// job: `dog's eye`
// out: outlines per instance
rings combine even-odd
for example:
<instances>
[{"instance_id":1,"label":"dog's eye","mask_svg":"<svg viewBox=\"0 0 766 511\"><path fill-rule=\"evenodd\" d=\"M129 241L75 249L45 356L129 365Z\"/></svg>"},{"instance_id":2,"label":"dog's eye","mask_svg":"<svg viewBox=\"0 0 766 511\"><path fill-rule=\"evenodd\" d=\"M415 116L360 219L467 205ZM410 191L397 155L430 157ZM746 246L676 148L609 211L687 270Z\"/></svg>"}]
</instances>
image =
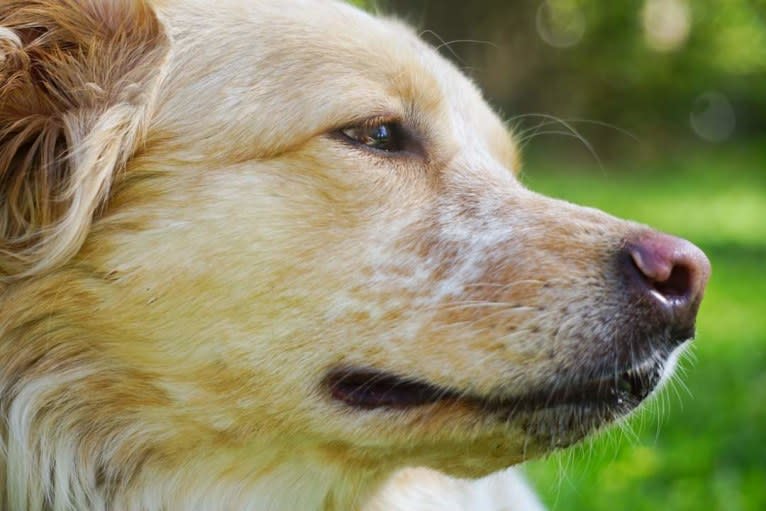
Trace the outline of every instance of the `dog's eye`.
<instances>
[{"instance_id":1,"label":"dog's eye","mask_svg":"<svg viewBox=\"0 0 766 511\"><path fill-rule=\"evenodd\" d=\"M341 133L352 142L363 145L372 149L388 152L397 152L403 150L405 137L401 125L397 122L385 122L375 121L349 127L341 130Z\"/></svg>"}]
</instances>

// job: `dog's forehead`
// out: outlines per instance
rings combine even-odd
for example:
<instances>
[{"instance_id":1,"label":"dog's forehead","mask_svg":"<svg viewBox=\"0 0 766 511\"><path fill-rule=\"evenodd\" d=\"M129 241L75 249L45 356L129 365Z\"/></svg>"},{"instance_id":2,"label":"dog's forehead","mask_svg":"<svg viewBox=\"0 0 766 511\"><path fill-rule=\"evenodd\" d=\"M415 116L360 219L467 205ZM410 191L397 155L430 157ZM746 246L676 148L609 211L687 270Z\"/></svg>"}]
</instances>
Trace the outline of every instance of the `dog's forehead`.
<instances>
[{"instance_id":1,"label":"dog's forehead","mask_svg":"<svg viewBox=\"0 0 766 511\"><path fill-rule=\"evenodd\" d=\"M214 3L198 0L161 2L172 32L175 26L194 27L196 31L175 32L173 39L177 42L175 73L199 84L196 90L216 99L221 118L231 125L237 121L235 112L239 112L243 122L251 122L255 117L279 119L293 141L375 115L424 118L429 127L445 130L438 134L462 141L480 141L505 162L514 161L515 151L503 124L486 104L478 90L462 73L424 42L406 25L395 20L376 17L343 3L330 0L224 0ZM176 110L188 112L199 99L195 98ZM215 106L207 105L203 116L215 116ZM269 140L278 141L272 125Z\"/></svg>"}]
</instances>

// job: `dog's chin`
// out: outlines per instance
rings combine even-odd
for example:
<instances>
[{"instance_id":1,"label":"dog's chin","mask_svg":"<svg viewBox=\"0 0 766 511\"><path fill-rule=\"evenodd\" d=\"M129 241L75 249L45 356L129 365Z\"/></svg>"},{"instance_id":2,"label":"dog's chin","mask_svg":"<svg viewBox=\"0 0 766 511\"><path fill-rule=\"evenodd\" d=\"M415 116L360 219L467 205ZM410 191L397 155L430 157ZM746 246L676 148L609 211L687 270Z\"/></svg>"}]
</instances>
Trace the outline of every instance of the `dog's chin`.
<instances>
[{"instance_id":1,"label":"dog's chin","mask_svg":"<svg viewBox=\"0 0 766 511\"><path fill-rule=\"evenodd\" d=\"M483 396L428 382L421 379L396 375L388 372L367 368L344 367L332 370L325 379L325 384L333 400L360 412L383 409L402 411L432 410L434 406L459 403L475 411L478 416L495 420L499 423L522 428L528 438L539 449L545 451L569 446L602 427L629 414L669 378L687 342L670 352L657 351L645 359L623 369L608 371L590 371L590 377L557 376L549 383L520 394Z\"/></svg>"}]
</instances>

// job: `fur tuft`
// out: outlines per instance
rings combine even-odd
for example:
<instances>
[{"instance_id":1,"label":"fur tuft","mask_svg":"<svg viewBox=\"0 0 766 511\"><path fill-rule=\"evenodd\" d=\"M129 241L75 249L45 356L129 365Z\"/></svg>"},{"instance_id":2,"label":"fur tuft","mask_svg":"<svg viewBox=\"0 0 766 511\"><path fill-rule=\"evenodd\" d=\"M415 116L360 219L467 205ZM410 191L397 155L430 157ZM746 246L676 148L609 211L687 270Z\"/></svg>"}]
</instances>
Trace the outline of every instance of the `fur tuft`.
<instances>
[{"instance_id":1,"label":"fur tuft","mask_svg":"<svg viewBox=\"0 0 766 511\"><path fill-rule=\"evenodd\" d=\"M115 173L131 155L149 114L152 86L167 46L161 23L143 2L124 0L61 0L56 2L15 0L0 5L0 192L0 280L32 275L55 268L78 251L86 236L94 215L107 199Z\"/></svg>"}]
</instances>

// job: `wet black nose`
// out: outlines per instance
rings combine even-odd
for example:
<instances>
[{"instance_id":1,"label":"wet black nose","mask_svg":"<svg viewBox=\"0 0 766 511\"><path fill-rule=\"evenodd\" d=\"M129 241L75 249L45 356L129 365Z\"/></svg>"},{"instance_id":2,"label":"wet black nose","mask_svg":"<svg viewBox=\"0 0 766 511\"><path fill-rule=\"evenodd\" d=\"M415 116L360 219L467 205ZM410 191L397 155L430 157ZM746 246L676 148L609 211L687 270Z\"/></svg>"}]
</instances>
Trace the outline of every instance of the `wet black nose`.
<instances>
[{"instance_id":1,"label":"wet black nose","mask_svg":"<svg viewBox=\"0 0 766 511\"><path fill-rule=\"evenodd\" d=\"M652 302L656 308L662 312L671 329L680 332L693 331L697 310L711 272L710 261L700 249L688 241L661 233L649 231L644 232L625 243L621 260L630 291L640 296L642 300Z\"/></svg>"}]
</instances>

